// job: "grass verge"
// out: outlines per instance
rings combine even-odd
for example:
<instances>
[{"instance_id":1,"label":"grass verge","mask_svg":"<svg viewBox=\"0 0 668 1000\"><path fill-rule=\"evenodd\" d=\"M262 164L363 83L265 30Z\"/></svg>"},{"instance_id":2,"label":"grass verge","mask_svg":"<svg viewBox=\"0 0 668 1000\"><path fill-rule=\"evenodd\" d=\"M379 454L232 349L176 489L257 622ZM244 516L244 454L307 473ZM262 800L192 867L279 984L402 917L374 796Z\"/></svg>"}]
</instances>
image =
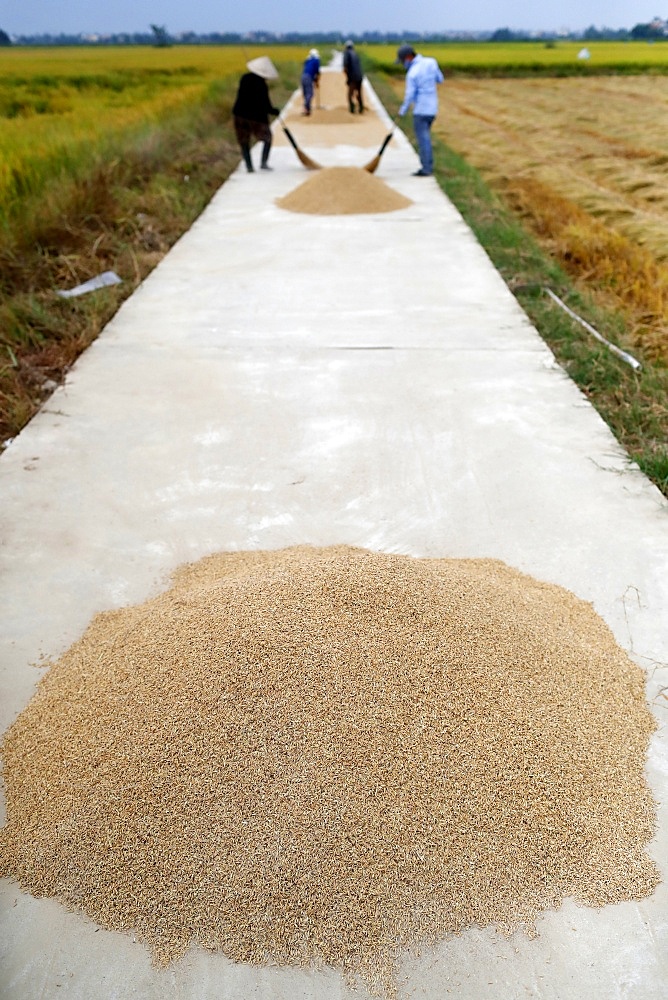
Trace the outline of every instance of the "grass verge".
<instances>
[{"instance_id":1,"label":"grass verge","mask_svg":"<svg viewBox=\"0 0 668 1000\"><path fill-rule=\"evenodd\" d=\"M571 278L524 228L509 206L485 184L478 172L441 141L434 138L435 175L441 187L458 209L535 326L562 366L601 415L629 456L661 491L668 497L668 370L662 363L640 356L626 338L625 325L621 315L597 306L593 296L577 290ZM585 331L541 291L548 286L577 313L609 340L638 357L644 367L637 373ZM394 115L398 109L399 101L386 76L377 72L371 74L373 86L388 111ZM408 126L407 134L413 142L412 130Z\"/></svg>"}]
</instances>

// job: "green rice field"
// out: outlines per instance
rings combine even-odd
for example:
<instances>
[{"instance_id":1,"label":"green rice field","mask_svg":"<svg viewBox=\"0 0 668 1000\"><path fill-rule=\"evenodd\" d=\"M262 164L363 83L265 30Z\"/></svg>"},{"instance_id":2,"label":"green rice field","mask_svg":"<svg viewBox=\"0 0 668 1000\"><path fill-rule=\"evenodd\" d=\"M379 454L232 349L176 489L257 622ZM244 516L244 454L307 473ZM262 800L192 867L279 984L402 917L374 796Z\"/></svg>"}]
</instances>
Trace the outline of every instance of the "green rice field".
<instances>
[{"instance_id":1,"label":"green rice field","mask_svg":"<svg viewBox=\"0 0 668 1000\"><path fill-rule=\"evenodd\" d=\"M444 70L460 71L529 70L550 72L561 71L586 71L593 74L603 69L607 72L613 69L624 71L668 72L668 43L655 43L644 41L617 42L597 41L592 42L572 41L558 41L551 43L537 42L456 42L433 45L414 43L416 49L437 59ZM364 47L363 51L377 63L384 66L393 65L396 55L396 46L380 45ZM589 60L578 60L578 55L585 46L590 54Z\"/></svg>"},{"instance_id":2,"label":"green rice field","mask_svg":"<svg viewBox=\"0 0 668 1000\"><path fill-rule=\"evenodd\" d=\"M147 133L160 120L208 97L220 81L239 76L248 60L267 50L255 48L200 46L184 46L168 48L134 47L82 47L10 48L0 50L0 223L11 217L18 201L38 194L49 181L64 175L76 175L98 159L112 156L119 137ZM271 56L277 64L296 63L303 57L303 48L294 46L272 48Z\"/></svg>"}]
</instances>

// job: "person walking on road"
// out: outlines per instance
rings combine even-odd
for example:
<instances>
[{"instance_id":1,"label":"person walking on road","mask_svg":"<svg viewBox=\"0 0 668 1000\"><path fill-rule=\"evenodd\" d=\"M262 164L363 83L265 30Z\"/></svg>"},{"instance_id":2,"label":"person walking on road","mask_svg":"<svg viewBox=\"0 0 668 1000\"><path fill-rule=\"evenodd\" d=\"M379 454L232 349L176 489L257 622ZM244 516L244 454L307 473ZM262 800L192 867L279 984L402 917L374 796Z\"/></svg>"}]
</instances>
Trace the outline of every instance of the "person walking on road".
<instances>
[{"instance_id":1,"label":"person walking on road","mask_svg":"<svg viewBox=\"0 0 668 1000\"><path fill-rule=\"evenodd\" d=\"M343 59L343 70L346 76L348 99L350 113L354 113L354 100L357 100L359 113L362 114L364 109L363 104L361 88L362 88L363 74L361 63L359 56L355 50L353 42L349 39L345 44Z\"/></svg>"},{"instance_id":2,"label":"person walking on road","mask_svg":"<svg viewBox=\"0 0 668 1000\"><path fill-rule=\"evenodd\" d=\"M320 73L320 64L319 53L317 49L311 49L303 66L301 79L304 107L302 114L307 116L311 114L311 105L314 93L315 86L319 83Z\"/></svg>"},{"instance_id":3,"label":"person walking on road","mask_svg":"<svg viewBox=\"0 0 668 1000\"><path fill-rule=\"evenodd\" d=\"M268 81L278 80L278 72L269 58L263 55L246 63L248 72L241 77L235 102L232 111L235 131L248 172L254 172L250 150L251 140L255 139L264 143L261 157L261 169L270 170L268 162L272 141L272 136L269 124L269 115L278 115L280 109L272 105L269 93Z\"/></svg>"},{"instance_id":4,"label":"person walking on road","mask_svg":"<svg viewBox=\"0 0 668 1000\"><path fill-rule=\"evenodd\" d=\"M430 130L438 110L438 99L437 86L445 80L436 60L416 53L412 46L404 44L397 51L397 62L402 64L407 71L404 99L398 113L401 118L412 104L413 108L413 123L422 167L415 172L415 176L431 176L433 172L433 156Z\"/></svg>"}]
</instances>

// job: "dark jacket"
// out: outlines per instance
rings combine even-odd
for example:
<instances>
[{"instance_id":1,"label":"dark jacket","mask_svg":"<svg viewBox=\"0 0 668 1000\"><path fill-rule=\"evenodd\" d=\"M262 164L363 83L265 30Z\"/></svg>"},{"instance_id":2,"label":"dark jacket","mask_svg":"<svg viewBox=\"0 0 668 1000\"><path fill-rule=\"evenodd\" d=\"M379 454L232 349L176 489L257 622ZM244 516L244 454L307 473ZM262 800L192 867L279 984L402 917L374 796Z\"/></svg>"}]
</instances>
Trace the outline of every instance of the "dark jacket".
<instances>
[{"instance_id":1,"label":"dark jacket","mask_svg":"<svg viewBox=\"0 0 668 1000\"><path fill-rule=\"evenodd\" d=\"M343 61L343 67L348 83L361 83L363 79L363 73L359 56L353 49L346 48L344 52Z\"/></svg>"},{"instance_id":2,"label":"dark jacket","mask_svg":"<svg viewBox=\"0 0 668 1000\"><path fill-rule=\"evenodd\" d=\"M236 99L232 110L233 116L250 121L268 124L270 114L275 115L279 114L279 109L272 106L266 80L256 74L249 72L241 77Z\"/></svg>"}]
</instances>

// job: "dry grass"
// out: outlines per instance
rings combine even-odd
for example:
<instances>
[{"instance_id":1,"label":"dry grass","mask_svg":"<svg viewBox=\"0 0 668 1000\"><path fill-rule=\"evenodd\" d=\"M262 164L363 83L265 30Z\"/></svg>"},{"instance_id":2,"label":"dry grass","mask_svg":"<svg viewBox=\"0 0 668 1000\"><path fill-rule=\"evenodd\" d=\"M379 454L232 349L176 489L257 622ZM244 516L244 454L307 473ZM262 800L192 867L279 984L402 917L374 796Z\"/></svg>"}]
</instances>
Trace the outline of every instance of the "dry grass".
<instances>
[{"instance_id":1,"label":"dry grass","mask_svg":"<svg viewBox=\"0 0 668 1000\"><path fill-rule=\"evenodd\" d=\"M655 258L651 252L631 240L617 229L594 218L576 203L532 177L508 177L503 186L505 196L509 204L530 227L539 240L577 282L587 287L594 301L604 307L612 302L627 318L626 333L629 342L640 348L646 359L668 362L668 266Z\"/></svg>"},{"instance_id":2,"label":"dry grass","mask_svg":"<svg viewBox=\"0 0 668 1000\"><path fill-rule=\"evenodd\" d=\"M668 193L668 78L643 76L546 80L449 80L442 92L442 110L434 128L448 144L475 166L491 186L503 193L555 257L588 291L594 290L602 305L624 312L633 341L647 357L668 361Z\"/></svg>"},{"instance_id":3,"label":"dry grass","mask_svg":"<svg viewBox=\"0 0 668 1000\"><path fill-rule=\"evenodd\" d=\"M496 560L419 560L341 547L217 555L179 571L173 589L143 605L97 616L84 636L48 672L30 704L7 734L3 748L9 822L0 836L0 871L37 896L56 896L110 928L135 931L162 965L181 955L191 942L222 951L235 961L288 964L325 963L392 993L394 963L402 951L476 925L531 929L538 914L570 897L592 906L647 896L658 882L658 871L645 850L654 830L654 807L643 773L647 744L655 724L644 700L644 675L623 652L591 607L561 588L537 582Z\"/></svg>"}]
</instances>

